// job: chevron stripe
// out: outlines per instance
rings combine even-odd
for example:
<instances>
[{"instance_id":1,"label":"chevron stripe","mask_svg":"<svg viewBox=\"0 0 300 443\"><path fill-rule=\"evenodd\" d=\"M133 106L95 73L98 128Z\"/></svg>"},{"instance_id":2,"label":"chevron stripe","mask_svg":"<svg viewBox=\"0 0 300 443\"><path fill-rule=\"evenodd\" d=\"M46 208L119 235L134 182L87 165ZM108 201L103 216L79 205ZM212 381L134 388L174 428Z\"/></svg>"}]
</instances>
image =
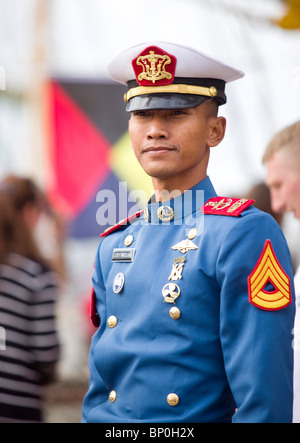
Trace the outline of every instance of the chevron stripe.
<instances>
[{"instance_id":1,"label":"chevron stripe","mask_svg":"<svg viewBox=\"0 0 300 443\"><path fill-rule=\"evenodd\" d=\"M270 240L267 240L263 251L253 271L248 279L248 283L249 299L250 303L260 308L267 310L275 310L283 308L291 303L291 296L290 279L281 266L275 254ZM269 282L274 287L273 291L264 290Z\"/></svg>"}]
</instances>

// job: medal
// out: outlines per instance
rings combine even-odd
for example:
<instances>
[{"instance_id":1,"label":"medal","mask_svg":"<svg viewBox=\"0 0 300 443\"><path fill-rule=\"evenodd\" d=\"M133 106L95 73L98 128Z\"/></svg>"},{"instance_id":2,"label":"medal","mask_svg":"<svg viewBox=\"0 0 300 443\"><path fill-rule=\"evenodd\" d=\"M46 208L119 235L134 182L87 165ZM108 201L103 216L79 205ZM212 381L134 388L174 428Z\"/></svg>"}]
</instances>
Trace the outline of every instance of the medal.
<instances>
[{"instance_id":1,"label":"medal","mask_svg":"<svg viewBox=\"0 0 300 443\"><path fill-rule=\"evenodd\" d=\"M178 279L182 279L182 274L183 268L185 261L186 261L184 257L178 257L180 258L175 258L173 266L171 273L169 277L169 281L177 281Z\"/></svg>"},{"instance_id":2,"label":"medal","mask_svg":"<svg viewBox=\"0 0 300 443\"><path fill-rule=\"evenodd\" d=\"M166 303L174 303L175 305L175 300L179 297L180 293L180 289L176 284L172 283L169 283L165 285L162 290L162 294Z\"/></svg>"}]
</instances>

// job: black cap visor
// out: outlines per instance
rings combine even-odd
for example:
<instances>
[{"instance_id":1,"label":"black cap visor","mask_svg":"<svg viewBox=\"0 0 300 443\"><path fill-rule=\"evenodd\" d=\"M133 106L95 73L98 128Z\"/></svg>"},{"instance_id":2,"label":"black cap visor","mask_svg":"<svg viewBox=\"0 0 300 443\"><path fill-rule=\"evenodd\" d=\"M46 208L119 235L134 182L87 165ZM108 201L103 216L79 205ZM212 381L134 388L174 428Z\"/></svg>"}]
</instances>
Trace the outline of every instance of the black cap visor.
<instances>
[{"instance_id":1,"label":"black cap visor","mask_svg":"<svg viewBox=\"0 0 300 443\"><path fill-rule=\"evenodd\" d=\"M225 104L227 100L225 93L225 81L216 79L182 78L175 78L173 84L194 85L208 88L215 87L217 91L217 95L212 98L208 96L204 95L173 93L162 92L158 93L146 93L132 97L127 104L126 110L129 112L143 110L174 109L184 109L196 107L208 100L216 100L220 106L221 105ZM128 82L128 86L129 90L140 85L134 80Z\"/></svg>"},{"instance_id":2,"label":"black cap visor","mask_svg":"<svg viewBox=\"0 0 300 443\"><path fill-rule=\"evenodd\" d=\"M178 94L163 94L147 94L134 97L130 99L127 105L126 110L129 112L146 110L173 109L185 109L199 106L206 101L211 99L207 97L198 95Z\"/></svg>"}]
</instances>

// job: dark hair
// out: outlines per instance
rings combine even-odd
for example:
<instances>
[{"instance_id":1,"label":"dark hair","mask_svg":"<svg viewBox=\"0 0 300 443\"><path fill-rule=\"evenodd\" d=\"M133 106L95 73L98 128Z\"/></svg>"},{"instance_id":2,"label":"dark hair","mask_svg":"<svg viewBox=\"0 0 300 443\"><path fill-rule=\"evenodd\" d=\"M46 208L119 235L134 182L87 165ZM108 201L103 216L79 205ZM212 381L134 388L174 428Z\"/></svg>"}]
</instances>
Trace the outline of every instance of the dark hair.
<instances>
[{"instance_id":1,"label":"dark hair","mask_svg":"<svg viewBox=\"0 0 300 443\"><path fill-rule=\"evenodd\" d=\"M46 208L46 198L31 179L18 177L13 175L9 175L0 182L0 262L7 262L10 253L18 253L41 263L45 261L42 256L31 232L24 220L22 211L29 204L41 211Z\"/></svg>"}]
</instances>

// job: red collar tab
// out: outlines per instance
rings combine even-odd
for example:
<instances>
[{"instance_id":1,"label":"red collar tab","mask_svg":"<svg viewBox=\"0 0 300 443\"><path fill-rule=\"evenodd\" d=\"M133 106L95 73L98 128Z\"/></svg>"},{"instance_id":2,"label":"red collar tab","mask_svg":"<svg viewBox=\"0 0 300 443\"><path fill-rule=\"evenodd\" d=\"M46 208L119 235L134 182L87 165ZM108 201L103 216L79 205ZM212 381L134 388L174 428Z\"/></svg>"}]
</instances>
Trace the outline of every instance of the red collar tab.
<instances>
[{"instance_id":1,"label":"red collar tab","mask_svg":"<svg viewBox=\"0 0 300 443\"><path fill-rule=\"evenodd\" d=\"M204 214L221 215L238 217L250 206L256 201L254 200L233 198L219 197L209 199L201 209Z\"/></svg>"},{"instance_id":2,"label":"red collar tab","mask_svg":"<svg viewBox=\"0 0 300 443\"><path fill-rule=\"evenodd\" d=\"M115 225L105 230L100 236L101 238L105 237L118 230L122 228L125 228L131 222L143 215L144 211L145 210L142 210L138 212L123 220L119 222Z\"/></svg>"},{"instance_id":3,"label":"red collar tab","mask_svg":"<svg viewBox=\"0 0 300 443\"><path fill-rule=\"evenodd\" d=\"M174 80L177 61L176 57L168 53L156 46L150 46L143 51L131 62L135 73L137 82L141 86L162 86L171 84Z\"/></svg>"}]
</instances>

